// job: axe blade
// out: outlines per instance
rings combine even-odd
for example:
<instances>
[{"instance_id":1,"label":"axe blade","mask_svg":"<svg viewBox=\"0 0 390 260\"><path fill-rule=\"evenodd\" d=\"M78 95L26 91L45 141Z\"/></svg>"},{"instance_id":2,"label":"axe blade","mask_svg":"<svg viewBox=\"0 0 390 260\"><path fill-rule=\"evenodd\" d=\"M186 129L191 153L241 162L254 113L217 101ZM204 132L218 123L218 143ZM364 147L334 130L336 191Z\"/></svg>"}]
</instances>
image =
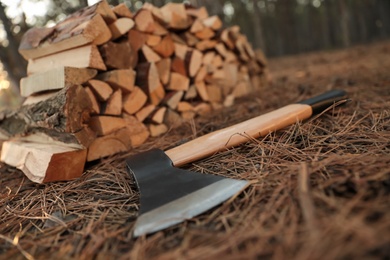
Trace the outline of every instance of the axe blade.
<instances>
[{"instance_id":1,"label":"axe blade","mask_svg":"<svg viewBox=\"0 0 390 260\"><path fill-rule=\"evenodd\" d=\"M244 188L248 183L248 181L231 179L219 176L203 174L175 168L171 160L162 150L156 149L138 154L127 159L126 162L130 172L134 175L140 194L140 212L135 225L133 235L135 237L156 232L184 221L200 214L222 203Z\"/></svg>"}]
</instances>

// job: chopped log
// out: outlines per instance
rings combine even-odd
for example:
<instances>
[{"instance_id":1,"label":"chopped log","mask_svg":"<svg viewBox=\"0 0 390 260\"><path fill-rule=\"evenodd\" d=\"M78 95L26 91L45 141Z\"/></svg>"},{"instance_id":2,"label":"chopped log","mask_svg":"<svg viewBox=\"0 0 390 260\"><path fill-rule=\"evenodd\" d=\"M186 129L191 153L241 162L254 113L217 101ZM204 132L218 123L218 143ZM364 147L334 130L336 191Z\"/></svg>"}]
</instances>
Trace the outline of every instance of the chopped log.
<instances>
[{"instance_id":1,"label":"chopped log","mask_svg":"<svg viewBox=\"0 0 390 260\"><path fill-rule=\"evenodd\" d=\"M141 53L142 61L145 62L145 61L150 62L157 62L162 59L161 58L161 57L147 45L146 44L141 47Z\"/></svg>"},{"instance_id":2,"label":"chopped log","mask_svg":"<svg viewBox=\"0 0 390 260\"><path fill-rule=\"evenodd\" d=\"M126 122L126 126L129 131L129 135L131 143L131 146L134 148L139 146L145 142L150 135L149 131L148 130L144 124L137 120L134 116L129 116L131 115L123 114L124 118Z\"/></svg>"},{"instance_id":3,"label":"chopped log","mask_svg":"<svg viewBox=\"0 0 390 260\"><path fill-rule=\"evenodd\" d=\"M109 156L116 154L120 152L124 152L130 150L132 147L131 138L130 136L131 132L128 127L124 127L108 135L102 136L95 139L91 144L88 149L87 157L87 161L92 161Z\"/></svg>"},{"instance_id":4,"label":"chopped log","mask_svg":"<svg viewBox=\"0 0 390 260\"><path fill-rule=\"evenodd\" d=\"M170 32L170 34L174 43L176 43L180 44L185 45L187 44L183 38L182 38L177 34L173 32Z\"/></svg>"},{"instance_id":5,"label":"chopped log","mask_svg":"<svg viewBox=\"0 0 390 260\"><path fill-rule=\"evenodd\" d=\"M192 111L194 111L194 107L188 102L184 101L180 101L177 106L176 110L179 112Z\"/></svg>"},{"instance_id":6,"label":"chopped log","mask_svg":"<svg viewBox=\"0 0 390 260\"><path fill-rule=\"evenodd\" d=\"M234 103L235 98L234 94L231 94L226 96L224 101L223 104L225 107L229 107L233 105Z\"/></svg>"},{"instance_id":7,"label":"chopped log","mask_svg":"<svg viewBox=\"0 0 390 260\"><path fill-rule=\"evenodd\" d=\"M190 21L188 17L185 8L186 7L182 4L176 3L172 3L170 2L161 7L160 10L169 28L174 29L185 29L189 27L190 25Z\"/></svg>"},{"instance_id":8,"label":"chopped log","mask_svg":"<svg viewBox=\"0 0 390 260\"><path fill-rule=\"evenodd\" d=\"M47 71L55 68L67 66L69 67L84 68L91 68L101 70L106 70L106 67L98 50L95 45L88 45L68 50L50 55L39 58L33 60L29 60L27 70L28 75L41 72Z\"/></svg>"},{"instance_id":9,"label":"chopped log","mask_svg":"<svg viewBox=\"0 0 390 260\"><path fill-rule=\"evenodd\" d=\"M216 40L203 40L199 42L198 42L195 47L199 50L201 51L205 51L213 48L216 46L217 42Z\"/></svg>"},{"instance_id":10,"label":"chopped log","mask_svg":"<svg viewBox=\"0 0 390 260\"><path fill-rule=\"evenodd\" d=\"M213 15L215 16L212 16L202 20L203 24L207 27L213 29L211 30L218 31L222 26L222 22L218 16L217 15Z\"/></svg>"},{"instance_id":11,"label":"chopped log","mask_svg":"<svg viewBox=\"0 0 390 260\"><path fill-rule=\"evenodd\" d=\"M214 68L218 68L222 67L223 63L223 58L218 54L216 54L213 59L212 62L212 64Z\"/></svg>"},{"instance_id":12,"label":"chopped log","mask_svg":"<svg viewBox=\"0 0 390 260\"><path fill-rule=\"evenodd\" d=\"M124 92L130 92L134 90L135 78L135 71L131 69L120 69L118 70L114 70L102 73L99 74L96 78L103 81L107 82L110 86L117 89L117 88L121 88Z\"/></svg>"},{"instance_id":13,"label":"chopped log","mask_svg":"<svg viewBox=\"0 0 390 260\"><path fill-rule=\"evenodd\" d=\"M149 102L154 105L158 105L161 101L164 96L165 92L163 87L160 82L159 77L158 71L155 63L140 63L137 67L137 77L136 82L138 86L140 86L149 98Z\"/></svg>"},{"instance_id":14,"label":"chopped log","mask_svg":"<svg viewBox=\"0 0 390 260\"><path fill-rule=\"evenodd\" d=\"M127 7L125 3L120 3L120 4L115 6L111 8L112 10L118 18L124 17L127 18L133 18L133 15L129 8Z\"/></svg>"},{"instance_id":15,"label":"chopped log","mask_svg":"<svg viewBox=\"0 0 390 260\"><path fill-rule=\"evenodd\" d=\"M203 101L209 101L209 95L207 90L206 87L205 83L202 81L199 81L195 82L196 89L198 93L198 94Z\"/></svg>"},{"instance_id":16,"label":"chopped log","mask_svg":"<svg viewBox=\"0 0 390 260\"><path fill-rule=\"evenodd\" d=\"M159 105L165 96L165 90L162 84L159 82L157 86L154 90L150 91L149 92L149 99L150 103L156 106Z\"/></svg>"},{"instance_id":17,"label":"chopped log","mask_svg":"<svg viewBox=\"0 0 390 260\"><path fill-rule=\"evenodd\" d=\"M208 115L212 110L212 108L210 104L206 103L200 103L194 107L195 112L200 115Z\"/></svg>"},{"instance_id":18,"label":"chopped log","mask_svg":"<svg viewBox=\"0 0 390 260\"><path fill-rule=\"evenodd\" d=\"M41 183L57 181L69 180L77 178L81 176L83 172L86 159L87 151L86 149L68 147L63 145L37 143L33 142L24 142L14 140L4 142L1 151L1 161L19 169L32 181L37 183Z\"/></svg>"},{"instance_id":19,"label":"chopped log","mask_svg":"<svg viewBox=\"0 0 390 260\"><path fill-rule=\"evenodd\" d=\"M202 60L203 56L201 52L195 49L188 51L185 58L185 63L186 61L188 73L190 77L194 77L200 68L202 64Z\"/></svg>"},{"instance_id":20,"label":"chopped log","mask_svg":"<svg viewBox=\"0 0 390 260\"><path fill-rule=\"evenodd\" d=\"M142 108L146 102L148 97L147 96L142 90L142 89L136 86L132 92L124 97L123 102L123 110L129 114L131 115L134 114Z\"/></svg>"},{"instance_id":21,"label":"chopped log","mask_svg":"<svg viewBox=\"0 0 390 260\"><path fill-rule=\"evenodd\" d=\"M96 98L96 97L93 92L90 88L91 87L85 87L85 91L88 96L88 98L91 104L91 114L100 114L101 108L100 110L100 106Z\"/></svg>"},{"instance_id":22,"label":"chopped log","mask_svg":"<svg viewBox=\"0 0 390 260\"><path fill-rule=\"evenodd\" d=\"M115 14L109 5L106 0L103 0L89 7L87 7L84 9L93 8L91 9L95 8L95 12L101 15L107 24L110 24L116 20L116 16ZM84 8L79 11L83 12Z\"/></svg>"},{"instance_id":23,"label":"chopped log","mask_svg":"<svg viewBox=\"0 0 390 260\"><path fill-rule=\"evenodd\" d=\"M167 109L166 107L161 107L155 111L151 117L151 121L157 124L162 124L164 120L165 113Z\"/></svg>"},{"instance_id":24,"label":"chopped log","mask_svg":"<svg viewBox=\"0 0 390 260\"><path fill-rule=\"evenodd\" d=\"M195 33L204 29L204 25L200 19L196 19L191 26L190 31L191 33Z\"/></svg>"},{"instance_id":25,"label":"chopped log","mask_svg":"<svg viewBox=\"0 0 390 260\"><path fill-rule=\"evenodd\" d=\"M145 106L135 114L135 117L139 120L137 121L143 122L146 118L150 116L154 110L155 110L156 106L152 104L150 104Z\"/></svg>"},{"instance_id":26,"label":"chopped log","mask_svg":"<svg viewBox=\"0 0 390 260\"><path fill-rule=\"evenodd\" d=\"M20 91L22 96L26 97L38 92L45 91L63 89L66 85L73 84L80 84L84 83L97 75L97 71L93 69L78 68L66 67L62 66L42 73L37 73L21 79L20 86Z\"/></svg>"},{"instance_id":27,"label":"chopped log","mask_svg":"<svg viewBox=\"0 0 390 260\"><path fill-rule=\"evenodd\" d=\"M110 97L113 92L112 87L111 89L110 85L103 81L95 79L91 79L93 80L88 80L88 84L94 92L95 93L97 98L101 101L105 101Z\"/></svg>"},{"instance_id":28,"label":"chopped log","mask_svg":"<svg viewBox=\"0 0 390 260\"><path fill-rule=\"evenodd\" d=\"M168 92L164 98L163 103L164 104L171 108L171 109L175 110L178 105L184 94L184 92L182 91L171 91L173 92Z\"/></svg>"},{"instance_id":29,"label":"chopped log","mask_svg":"<svg viewBox=\"0 0 390 260\"><path fill-rule=\"evenodd\" d=\"M174 50L175 56L181 58L183 60L184 60L187 52L189 48L184 44L174 43Z\"/></svg>"},{"instance_id":30,"label":"chopped log","mask_svg":"<svg viewBox=\"0 0 390 260\"><path fill-rule=\"evenodd\" d=\"M188 90L190 81L189 78L182 75L178 73L174 72L172 72L169 84L166 88L169 90L175 90L179 91L181 90L185 91Z\"/></svg>"},{"instance_id":31,"label":"chopped log","mask_svg":"<svg viewBox=\"0 0 390 260\"><path fill-rule=\"evenodd\" d=\"M110 69L126 69L133 68L137 65L138 59L138 53L134 51L128 41L122 41L118 43L112 42L110 41L100 47L100 52L106 66Z\"/></svg>"},{"instance_id":32,"label":"chopped log","mask_svg":"<svg viewBox=\"0 0 390 260\"><path fill-rule=\"evenodd\" d=\"M135 26L136 24L136 29L142 32L149 33L153 33L154 29L155 29L154 24L154 19L150 10L146 9L140 9L134 16Z\"/></svg>"},{"instance_id":33,"label":"chopped log","mask_svg":"<svg viewBox=\"0 0 390 260\"><path fill-rule=\"evenodd\" d=\"M225 58L225 62L230 63L238 63L238 61L237 57L233 52L229 51L227 51L224 58Z\"/></svg>"},{"instance_id":34,"label":"chopped log","mask_svg":"<svg viewBox=\"0 0 390 260\"><path fill-rule=\"evenodd\" d=\"M122 93L121 89L117 89L117 90L113 92L113 93L108 99L106 103L104 114L107 115L117 115L117 116L121 115L122 111Z\"/></svg>"},{"instance_id":35,"label":"chopped log","mask_svg":"<svg viewBox=\"0 0 390 260\"><path fill-rule=\"evenodd\" d=\"M4 110L0 112L0 132L10 138L31 135L38 133L49 137L53 140L64 143L82 145L87 147L94 137L90 130L86 125L92 111L91 103L87 94L82 86L76 85L70 85L57 92L55 96L49 98L41 102L21 107L17 110Z\"/></svg>"},{"instance_id":36,"label":"chopped log","mask_svg":"<svg viewBox=\"0 0 390 260\"><path fill-rule=\"evenodd\" d=\"M186 65L184 60L178 57L174 57L172 60L171 67L171 71L174 72L178 73L184 76L185 77L187 77L187 72Z\"/></svg>"},{"instance_id":37,"label":"chopped log","mask_svg":"<svg viewBox=\"0 0 390 260\"><path fill-rule=\"evenodd\" d=\"M227 51L225 45L222 43L218 43L215 47L216 50L221 56L225 58L227 54Z\"/></svg>"},{"instance_id":38,"label":"chopped log","mask_svg":"<svg viewBox=\"0 0 390 260\"><path fill-rule=\"evenodd\" d=\"M153 34L156 35L160 36L164 36L169 34L168 30L158 22L156 20L154 23L154 29Z\"/></svg>"},{"instance_id":39,"label":"chopped log","mask_svg":"<svg viewBox=\"0 0 390 260\"><path fill-rule=\"evenodd\" d=\"M153 5L153 4L146 2L145 2L142 7L142 9L144 9L149 10L152 14L153 18L162 24L166 23L165 22L165 19L160 9Z\"/></svg>"},{"instance_id":40,"label":"chopped log","mask_svg":"<svg viewBox=\"0 0 390 260\"><path fill-rule=\"evenodd\" d=\"M127 37L131 47L134 52L138 52L145 43L147 39L147 35L135 29L131 29L128 33L128 37Z\"/></svg>"},{"instance_id":41,"label":"chopped log","mask_svg":"<svg viewBox=\"0 0 390 260\"><path fill-rule=\"evenodd\" d=\"M199 39L196 37L191 33L187 31L185 33L184 31L183 38L184 38L187 45L193 47L199 42Z\"/></svg>"},{"instance_id":42,"label":"chopped log","mask_svg":"<svg viewBox=\"0 0 390 260\"><path fill-rule=\"evenodd\" d=\"M175 50L174 42L169 34L165 36L161 39L161 40L157 45L153 46L153 50L161 56L161 57L166 58L170 57L173 54Z\"/></svg>"},{"instance_id":43,"label":"chopped log","mask_svg":"<svg viewBox=\"0 0 390 260\"><path fill-rule=\"evenodd\" d=\"M19 47L19 52L26 60L30 59L34 59L60 52L84 45L92 43L96 40L96 44L100 44L111 39L106 37L109 31L105 22L100 14L88 14L76 13L59 23L55 27L49 28L32 28L24 34Z\"/></svg>"},{"instance_id":44,"label":"chopped log","mask_svg":"<svg viewBox=\"0 0 390 260\"><path fill-rule=\"evenodd\" d=\"M157 62L156 65L158 71L159 77L161 81L164 85L168 84L170 77L171 59L167 58L166 58Z\"/></svg>"},{"instance_id":45,"label":"chopped log","mask_svg":"<svg viewBox=\"0 0 390 260\"><path fill-rule=\"evenodd\" d=\"M215 36L215 32L210 28L208 27L204 27L203 29L198 31L194 34L198 39L203 40L208 40L214 37Z\"/></svg>"},{"instance_id":46,"label":"chopped log","mask_svg":"<svg viewBox=\"0 0 390 260\"><path fill-rule=\"evenodd\" d=\"M180 113L180 114L183 119L183 120L187 121L185 120L190 120L194 118L196 116L196 112L194 111L184 111Z\"/></svg>"},{"instance_id":47,"label":"chopped log","mask_svg":"<svg viewBox=\"0 0 390 260\"><path fill-rule=\"evenodd\" d=\"M229 34L229 29L225 29L221 32L220 37L220 38L225 45L231 50L234 50L235 46L234 43Z\"/></svg>"},{"instance_id":48,"label":"chopped log","mask_svg":"<svg viewBox=\"0 0 390 260\"><path fill-rule=\"evenodd\" d=\"M150 134L152 137L156 137L161 135L167 132L168 132L168 127L164 124L150 124L149 127Z\"/></svg>"},{"instance_id":49,"label":"chopped log","mask_svg":"<svg viewBox=\"0 0 390 260\"><path fill-rule=\"evenodd\" d=\"M198 94L197 93L196 86L193 84L194 85L190 85L189 89L185 92L184 99L186 100L190 100L196 98Z\"/></svg>"},{"instance_id":50,"label":"chopped log","mask_svg":"<svg viewBox=\"0 0 390 260\"><path fill-rule=\"evenodd\" d=\"M148 34L147 37L146 43L149 47L153 47L157 45L161 42L162 38L160 36L152 34Z\"/></svg>"},{"instance_id":51,"label":"chopped log","mask_svg":"<svg viewBox=\"0 0 390 260\"><path fill-rule=\"evenodd\" d=\"M205 78L208 72L206 66L202 65L198 71L195 77L195 82L204 81Z\"/></svg>"},{"instance_id":52,"label":"chopped log","mask_svg":"<svg viewBox=\"0 0 390 260\"><path fill-rule=\"evenodd\" d=\"M109 134L118 130L126 126L126 122L123 118L111 116L95 116L91 117L88 123L88 124L93 131L98 135L96 136L103 136Z\"/></svg>"},{"instance_id":53,"label":"chopped log","mask_svg":"<svg viewBox=\"0 0 390 260\"><path fill-rule=\"evenodd\" d=\"M110 29L112 35L111 40L113 40L117 39L123 35L125 35L129 30L133 28L135 24L133 20L130 18L123 17L118 19L109 25L109 29Z\"/></svg>"},{"instance_id":54,"label":"chopped log","mask_svg":"<svg viewBox=\"0 0 390 260\"><path fill-rule=\"evenodd\" d=\"M179 126L183 121L182 117L176 112L175 111L171 109L167 109L165 113L164 120L164 122L162 122L168 126L173 127Z\"/></svg>"}]
</instances>

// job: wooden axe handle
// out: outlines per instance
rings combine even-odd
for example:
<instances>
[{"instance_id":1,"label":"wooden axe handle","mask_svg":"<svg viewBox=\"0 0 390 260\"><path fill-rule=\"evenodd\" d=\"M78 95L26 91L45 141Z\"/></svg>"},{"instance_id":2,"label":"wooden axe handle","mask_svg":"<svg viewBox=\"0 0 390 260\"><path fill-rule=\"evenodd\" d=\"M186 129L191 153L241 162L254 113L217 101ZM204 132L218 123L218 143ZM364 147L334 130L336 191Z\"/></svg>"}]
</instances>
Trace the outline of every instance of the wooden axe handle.
<instances>
[{"instance_id":1,"label":"wooden axe handle","mask_svg":"<svg viewBox=\"0 0 390 260\"><path fill-rule=\"evenodd\" d=\"M320 113L331 105L340 100L345 99L345 92L340 90L334 90L295 104L291 104L270 112L237 124L202 136L186 143L166 151L166 155L170 158L175 166L181 166L209 156L219 151L236 146L247 141L251 138L256 138L264 136L272 132L286 127L295 123L309 118L315 113Z\"/></svg>"}]
</instances>

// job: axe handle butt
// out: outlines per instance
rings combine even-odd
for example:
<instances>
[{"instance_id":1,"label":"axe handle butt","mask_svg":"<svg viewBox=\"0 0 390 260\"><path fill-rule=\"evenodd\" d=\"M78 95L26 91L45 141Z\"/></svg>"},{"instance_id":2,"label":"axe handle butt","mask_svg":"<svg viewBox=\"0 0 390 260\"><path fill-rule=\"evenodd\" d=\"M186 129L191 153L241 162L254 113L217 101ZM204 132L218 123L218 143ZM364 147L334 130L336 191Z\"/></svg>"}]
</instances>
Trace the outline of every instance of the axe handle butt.
<instances>
[{"instance_id":1,"label":"axe handle butt","mask_svg":"<svg viewBox=\"0 0 390 260\"><path fill-rule=\"evenodd\" d=\"M265 136L271 132L279 130L291 125L309 118L315 113L318 113L320 109L324 110L336 102L342 99L345 95L344 91L334 90L318 96L295 104L291 104L270 112L248 120L226 128L210 133L190 141L186 143L166 151L166 155L170 158L175 166L181 166L209 156L215 153L240 144L246 142L251 139ZM317 104L321 104L320 108Z\"/></svg>"}]
</instances>

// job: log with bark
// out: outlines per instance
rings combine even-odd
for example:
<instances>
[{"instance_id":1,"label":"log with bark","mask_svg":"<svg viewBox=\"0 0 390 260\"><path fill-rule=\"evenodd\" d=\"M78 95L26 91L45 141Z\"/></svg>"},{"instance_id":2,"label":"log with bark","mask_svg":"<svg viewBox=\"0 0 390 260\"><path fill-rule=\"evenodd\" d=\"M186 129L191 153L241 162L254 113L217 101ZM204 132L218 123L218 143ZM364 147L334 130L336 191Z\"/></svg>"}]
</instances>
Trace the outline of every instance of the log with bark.
<instances>
[{"instance_id":1,"label":"log with bark","mask_svg":"<svg viewBox=\"0 0 390 260\"><path fill-rule=\"evenodd\" d=\"M124 4L110 7L105 0L94 5L81 9L50 28L33 28L23 36L19 51L28 61L28 76L21 81L21 94L27 98L24 106L17 110L0 112L0 138L6 141L1 152L1 160L22 170L32 181L41 182L70 179L81 175L84 163L134 149L148 139L166 133L169 128L180 125L183 121L207 114L211 110L233 105L235 99L261 89L266 82L267 63L264 55L260 50L254 51L238 26L225 27L218 16L209 16L205 7L196 8L185 4L169 3L160 8L146 2L137 12L130 11ZM67 165L65 158L72 158L74 164ZM15 154L24 154L19 158L15 158Z\"/></svg>"}]
</instances>

